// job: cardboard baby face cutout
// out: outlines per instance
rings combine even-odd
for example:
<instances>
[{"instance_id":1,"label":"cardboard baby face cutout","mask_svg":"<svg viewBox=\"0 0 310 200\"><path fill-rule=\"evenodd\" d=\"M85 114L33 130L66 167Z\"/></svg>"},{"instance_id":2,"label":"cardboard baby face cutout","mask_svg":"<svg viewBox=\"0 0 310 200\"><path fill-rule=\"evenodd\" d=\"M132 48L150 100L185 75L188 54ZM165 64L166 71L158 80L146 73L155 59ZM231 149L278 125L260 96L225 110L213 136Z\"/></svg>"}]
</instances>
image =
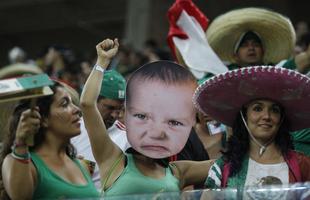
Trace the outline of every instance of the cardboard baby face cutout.
<instances>
[{"instance_id":1,"label":"cardboard baby face cutout","mask_svg":"<svg viewBox=\"0 0 310 200\"><path fill-rule=\"evenodd\" d=\"M190 133L191 129L195 122L195 110L192 101L192 97L197 86L196 81L192 74L186 69L181 66L169 61L159 61L147 64L138 69L130 78L127 84L126 94L125 121L128 141L135 150L144 155L151 158L165 158L179 153L185 145Z\"/></svg>"}]
</instances>

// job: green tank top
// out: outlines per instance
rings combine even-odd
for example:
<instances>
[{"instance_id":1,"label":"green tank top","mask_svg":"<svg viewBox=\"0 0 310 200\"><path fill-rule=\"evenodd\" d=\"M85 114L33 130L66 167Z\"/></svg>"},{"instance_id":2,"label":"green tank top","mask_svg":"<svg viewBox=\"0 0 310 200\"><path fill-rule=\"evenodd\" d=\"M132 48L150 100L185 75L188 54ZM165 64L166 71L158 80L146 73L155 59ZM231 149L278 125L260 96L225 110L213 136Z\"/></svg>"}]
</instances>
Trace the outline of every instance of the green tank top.
<instances>
[{"instance_id":1,"label":"green tank top","mask_svg":"<svg viewBox=\"0 0 310 200\"><path fill-rule=\"evenodd\" d=\"M179 181L172 173L170 167L166 168L166 176L160 179L156 179L143 175L138 169L135 164L132 154L126 154L127 160L127 165L117 180L113 183L111 187L104 192L104 197L113 196L118 196L138 194L162 193L169 192L174 192L178 193L180 191L179 186Z\"/></svg>"},{"instance_id":2,"label":"green tank top","mask_svg":"<svg viewBox=\"0 0 310 200\"><path fill-rule=\"evenodd\" d=\"M40 157L33 152L31 152L31 159L37 170L37 184L33 195L33 199L41 199L45 200L50 199L64 199L83 198L98 197L99 194L86 170L82 167L78 160L75 159L73 160L80 169L84 176L87 181L87 185L82 185L74 184L70 183L63 179L51 170L48 167Z\"/></svg>"}]
</instances>

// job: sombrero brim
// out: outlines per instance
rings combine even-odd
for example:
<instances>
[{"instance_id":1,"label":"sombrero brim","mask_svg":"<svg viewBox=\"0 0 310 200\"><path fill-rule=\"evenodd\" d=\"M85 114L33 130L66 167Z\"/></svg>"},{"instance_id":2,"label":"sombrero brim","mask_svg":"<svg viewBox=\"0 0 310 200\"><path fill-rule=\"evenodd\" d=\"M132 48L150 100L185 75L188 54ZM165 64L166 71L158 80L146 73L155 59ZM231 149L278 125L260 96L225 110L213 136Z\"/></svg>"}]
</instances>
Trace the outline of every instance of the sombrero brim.
<instances>
[{"instance_id":1,"label":"sombrero brim","mask_svg":"<svg viewBox=\"0 0 310 200\"><path fill-rule=\"evenodd\" d=\"M13 77L17 77L26 74L32 74L30 75L40 74L44 72L38 67L34 65L19 63L17 64L15 64L3 67L4 68L0 69L0 79L4 79Z\"/></svg>"},{"instance_id":2,"label":"sombrero brim","mask_svg":"<svg viewBox=\"0 0 310 200\"><path fill-rule=\"evenodd\" d=\"M294 28L290 20L282 15L272 11L260 8L242 8L244 9L233 10L217 17L210 25L207 30L206 34L209 44L221 59L235 64L234 53L234 49L236 44L245 32L252 31L258 34L262 40L264 51L263 61L265 64L276 63L280 62L281 60L290 58L293 52L296 39L296 36Z\"/></svg>"},{"instance_id":3,"label":"sombrero brim","mask_svg":"<svg viewBox=\"0 0 310 200\"><path fill-rule=\"evenodd\" d=\"M269 99L279 103L285 108L285 112L290 124L291 131L298 130L305 128L309 128L310 116L310 78L295 71L279 67L265 66L258 66L254 67L250 67L233 70L226 73L215 76L207 80L197 88L194 97L194 105L202 112L210 116L216 120L230 126L232 126L238 113L244 105L252 100L259 99Z\"/></svg>"}]
</instances>

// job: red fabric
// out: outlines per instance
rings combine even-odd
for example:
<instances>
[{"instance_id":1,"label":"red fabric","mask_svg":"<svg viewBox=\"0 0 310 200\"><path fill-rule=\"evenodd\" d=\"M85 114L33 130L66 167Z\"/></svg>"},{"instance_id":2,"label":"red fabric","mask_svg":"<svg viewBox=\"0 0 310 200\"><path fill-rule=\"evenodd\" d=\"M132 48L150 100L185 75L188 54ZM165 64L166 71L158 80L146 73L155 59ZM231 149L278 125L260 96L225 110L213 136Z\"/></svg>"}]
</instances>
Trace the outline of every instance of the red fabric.
<instances>
[{"instance_id":1,"label":"red fabric","mask_svg":"<svg viewBox=\"0 0 310 200\"><path fill-rule=\"evenodd\" d=\"M230 171L230 164L225 162L222 174L221 187L227 187L227 184Z\"/></svg>"},{"instance_id":2,"label":"red fabric","mask_svg":"<svg viewBox=\"0 0 310 200\"><path fill-rule=\"evenodd\" d=\"M177 24L178 19L184 9L187 13L187 14L195 18L205 32L207 29L209 20L208 19L191 0L176 0L175 2L170 8L167 13L170 26L167 38L167 41L170 48L175 59L178 60L176 59L175 50L175 46L172 39L174 37L176 37L184 39L188 38L188 37L185 32L184 33Z\"/></svg>"},{"instance_id":3,"label":"red fabric","mask_svg":"<svg viewBox=\"0 0 310 200\"><path fill-rule=\"evenodd\" d=\"M172 156L169 157L169 162L177 161L177 155L174 155Z\"/></svg>"},{"instance_id":4,"label":"red fabric","mask_svg":"<svg viewBox=\"0 0 310 200\"><path fill-rule=\"evenodd\" d=\"M295 180L294 182L302 182L302 178L300 168L298 162L297 153L293 151L289 151L287 156L285 156L285 160L288 164L289 169L292 174L293 175ZM292 182L294 181L290 181L290 183Z\"/></svg>"}]
</instances>

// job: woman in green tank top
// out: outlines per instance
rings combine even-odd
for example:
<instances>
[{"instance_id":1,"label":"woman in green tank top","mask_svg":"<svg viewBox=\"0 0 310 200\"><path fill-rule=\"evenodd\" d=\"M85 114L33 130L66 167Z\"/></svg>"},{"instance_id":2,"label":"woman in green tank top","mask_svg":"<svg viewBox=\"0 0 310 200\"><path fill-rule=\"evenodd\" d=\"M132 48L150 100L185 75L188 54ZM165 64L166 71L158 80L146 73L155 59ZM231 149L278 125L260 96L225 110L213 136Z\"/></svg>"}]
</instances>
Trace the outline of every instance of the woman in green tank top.
<instances>
[{"instance_id":1,"label":"woman in green tank top","mask_svg":"<svg viewBox=\"0 0 310 200\"><path fill-rule=\"evenodd\" d=\"M28 100L20 102L15 108L10 125L10 131L4 141L3 151L1 156L2 172L1 199L65 199L98 197L99 195L91 180L88 173L75 157L74 149L69 140L80 133L80 109L72 103L71 97L63 84L56 83L51 88L55 94L37 99L35 108Z\"/></svg>"},{"instance_id":2,"label":"woman in green tank top","mask_svg":"<svg viewBox=\"0 0 310 200\"><path fill-rule=\"evenodd\" d=\"M125 123L128 140L132 147L132 152L123 153L112 141L108 135L106 128L96 105L96 101L98 97L102 80L104 75L104 71L117 52L119 44L117 39L114 40L106 39L96 46L98 56L96 65L87 80L81 96L81 107L86 128L89 136L93 151L94 157L99 166L102 184L102 188L105 196L124 195L165 192L179 192L184 186L194 184L202 183L207 175L212 161L195 162L191 161L180 161L170 164L165 164L161 161L181 151L185 144L190 133L190 131L195 122L195 110L192 101L192 97L197 86L196 80L190 72L181 66L171 62L165 61L160 61L147 64L143 66L131 75L126 88Z\"/></svg>"}]
</instances>

